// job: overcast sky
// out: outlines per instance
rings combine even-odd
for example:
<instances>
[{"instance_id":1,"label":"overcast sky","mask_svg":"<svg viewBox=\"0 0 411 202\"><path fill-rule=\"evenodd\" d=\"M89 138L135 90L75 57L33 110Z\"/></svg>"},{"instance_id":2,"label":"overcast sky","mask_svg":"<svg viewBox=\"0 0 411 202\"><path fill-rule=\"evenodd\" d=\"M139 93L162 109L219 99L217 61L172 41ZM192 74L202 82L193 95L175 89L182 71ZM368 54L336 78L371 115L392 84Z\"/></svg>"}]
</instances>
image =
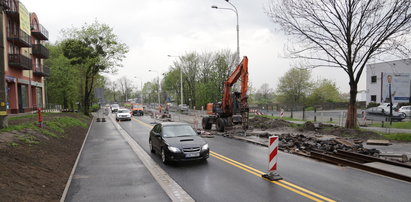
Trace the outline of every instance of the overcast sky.
<instances>
[{"instance_id":1,"label":"overcast sky","mask_svg":"<svg viewBox=\"0 0 411 202\"><path fill-rule=\"evenodd\" d=\"M131 79L136 76L135 83L140 89L140 83L150 81L158 75L147 70L152 69L162 73L167 71L175 58L170 58L166 55L182 55L188 52L218 51L222 49L229 49L236 52L236 20L235 13L231 11L211 9L211 5L216 5L220 7L231 7L225 0L73 0L69 1L51 0L21 0L28 10L37 14L40 22L49 32L49 41L53 43L60 38L60 29L72 27L79 27L85 23L91 23L96 19L101 23L105 23L113 27L120 40L128 45L130 50L123 63L124 67L120 68L117 74L110 76L112 80L125 76ZM272 23L263 10L270 0L230 0L238 8L240 29L240 55L249 57L249 67L250 81L257 90L263 83L267 83L275 90L279 79L292 67L293 61L282 57L285 43L290 43L276 25ZM349 92L348 79L346 73L339 69L331 68L319 68L313 70L312 75L313 80L325 78L335 81L342 92ZM365 83L360 81L359 90L365 89Z\"/></svg>"}]
</instances>

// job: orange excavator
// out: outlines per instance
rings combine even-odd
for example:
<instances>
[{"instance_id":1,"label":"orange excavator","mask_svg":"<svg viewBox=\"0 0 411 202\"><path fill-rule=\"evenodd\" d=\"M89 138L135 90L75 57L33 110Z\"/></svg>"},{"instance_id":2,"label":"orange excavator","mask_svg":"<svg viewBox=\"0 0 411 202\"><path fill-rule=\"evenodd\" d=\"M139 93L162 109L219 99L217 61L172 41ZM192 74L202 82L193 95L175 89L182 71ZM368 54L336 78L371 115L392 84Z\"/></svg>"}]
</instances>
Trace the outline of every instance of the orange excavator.
<instances>
[{"instance_id":1,"label":"orange excavator","mask_svg":"<svg viewBox=\"0 0 411 202\"><path fill-rule=\"evenodd\" d=\"M248 129L248 123L249 109L247 100L248 80L248 59L245 55L241 62L230 76L224 83L224 92L222 102L214 103L207 103L207 116L203 117L202 121L202 125L203 129L211 130L212 124L216 124L216 129L220 132L224 132L227 127L231 127L234 125L238 125L242 123L243 129ZM241 78L241 92L231 92L232 86Z\"/></svg>"}]
</instances>

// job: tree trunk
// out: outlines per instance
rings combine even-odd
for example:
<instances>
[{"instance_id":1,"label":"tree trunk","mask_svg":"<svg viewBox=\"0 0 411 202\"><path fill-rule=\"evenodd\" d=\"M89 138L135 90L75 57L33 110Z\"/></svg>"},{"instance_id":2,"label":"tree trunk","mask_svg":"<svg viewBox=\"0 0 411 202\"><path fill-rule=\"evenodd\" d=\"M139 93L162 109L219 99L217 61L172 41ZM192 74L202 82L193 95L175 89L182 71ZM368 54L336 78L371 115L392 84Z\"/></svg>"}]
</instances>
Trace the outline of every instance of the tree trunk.
<instances>
[{"instance_id":1,"label":"tree trunk","mask_svg":"<svg viewBox=\"0 0 411 202\"><path fill-rule=\"evenodd\" d=\"M345 127L348 128L357 128L357 110L356 105L357 87L357 83L353 82L350 82L350 97L348 109L346 122Z\"/></svg>"},{"instance_id":2,"label":"tree trunk","mask_svg":"<svg viewBox=\"0 0 411 202\"><path fill-rule=\"evenodd\" d=\"M88 80L89 80L87 76L86 75L85 82L85 87L84 96L83 109L84 114L88 116L89 114L89 95L88 91L89 93L88 87L89 89L89 84Z\"/></svg>"}]
</instances>

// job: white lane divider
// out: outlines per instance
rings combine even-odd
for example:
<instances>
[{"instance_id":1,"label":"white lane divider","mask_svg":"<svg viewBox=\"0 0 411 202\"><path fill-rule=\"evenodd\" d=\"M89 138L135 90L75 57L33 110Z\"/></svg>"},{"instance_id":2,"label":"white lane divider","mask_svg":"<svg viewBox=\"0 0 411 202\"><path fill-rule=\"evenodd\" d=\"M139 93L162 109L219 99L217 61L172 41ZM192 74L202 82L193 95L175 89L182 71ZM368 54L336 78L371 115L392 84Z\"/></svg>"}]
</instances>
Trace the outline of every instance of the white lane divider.
<instances>
[{"instance_id":1,"label":"white lane divider","mask_svg":"<svg viewBox=\"0 0 411 202\"><path fill-rule=\"evenodd\" d=\"M121 127L117 122L116 123L111 115L110 117L111 121L123 137L128 143L132 149L139 158L150 172L163 189L168 195L172 201L191 202L196 201L179 185L155 162L131 136L123 129Z\"/></svg>"}]
</instances>

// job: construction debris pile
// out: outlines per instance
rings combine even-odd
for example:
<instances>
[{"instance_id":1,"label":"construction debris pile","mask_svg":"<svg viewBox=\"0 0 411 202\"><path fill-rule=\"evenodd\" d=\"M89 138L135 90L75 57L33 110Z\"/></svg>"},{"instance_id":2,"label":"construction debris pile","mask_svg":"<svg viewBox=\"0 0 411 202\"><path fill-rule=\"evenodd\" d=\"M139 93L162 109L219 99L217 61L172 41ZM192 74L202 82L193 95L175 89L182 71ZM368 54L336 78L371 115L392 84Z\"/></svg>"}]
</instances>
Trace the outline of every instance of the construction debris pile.
<instances>
[{"instance_id":1,"label":"construction debris pile","mask_svg":"<svg viewBox=\"0 0 411 202\"><path fill-rule=\"evenodd\" d=\"M279 145L281 150L292 153L295 152L302 152L307 153L314 150L319 151L327 152L331 152L335 153L338 150L350 151L368 155L377 156L381 151L374 149L368 149L364 148L362 144L360 143L344 139L336 138L326 139L322 139L314 137L308 137L301 134L280 134L279 137L280 142Z\"/></svg>"},{"instance_id":2,"label":"construction debris pile","mask_svg":"<svg viewBox=\"0 0 411 202\"><path fill-rule=\"evenodd\" d=\"M291 124L290 122L280 119L272 119L260 116L257 116L249 120L249 125L254 128L264 129L268 129L285 127L289 127Z\"/></svg>"}]
</instances>

